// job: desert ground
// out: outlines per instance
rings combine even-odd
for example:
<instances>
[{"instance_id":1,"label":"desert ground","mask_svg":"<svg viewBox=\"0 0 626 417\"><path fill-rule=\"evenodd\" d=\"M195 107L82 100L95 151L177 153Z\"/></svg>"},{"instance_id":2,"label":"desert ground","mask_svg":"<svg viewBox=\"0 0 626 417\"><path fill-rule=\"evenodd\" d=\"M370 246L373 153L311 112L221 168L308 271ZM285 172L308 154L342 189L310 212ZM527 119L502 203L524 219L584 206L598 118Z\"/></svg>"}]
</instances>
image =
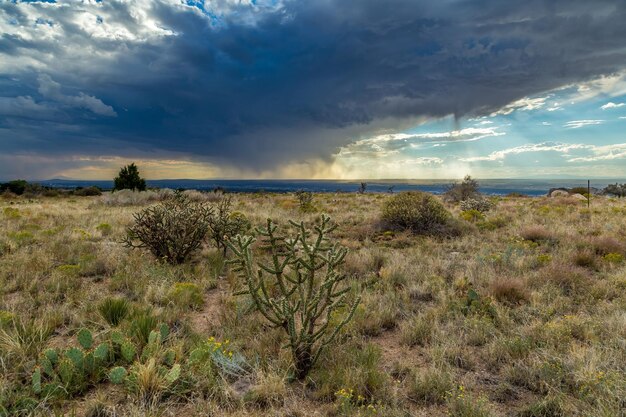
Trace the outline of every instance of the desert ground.
<instances>
[{"instance_id":1,"label":"desert ground","mask_svg":"<svg viewBox=\"0 0 626 417\"><path fill-rule=\"evenodd\" d=\"M235 294L246 284L208 238L189 260L176 266L155 258L147 249L126 247L123 242L137 212L159 202L139 197L123 201L107 193L101 196L77 196L0 198L0 416L456 416L460 417L485 416L626 416L626 199L592 197L591 204L571 198L490 197L493 207L487 213L462 213L458 205L444 202L455 225L455 233L425 234L387 229L380 219L383 205L392 194L314 194L311 205L304 211L293 194L233 194L233 210L241 213L254 226L263 226L270 217L289 235L288 219L312 225L323 212L337 224L329 239L349 250L338 271L346 277L347 302L360 301L351 319L339 332L304 379L295 378L284 331L263 318L249 296ZM219 196L193 192L193 198L213 205ZM96 361L89 373L79 373L77 363L86 368L89 361ZM124 304L117 313L106 304ZM113 361L116 348L123 359Z\"/></svg>"}]
</instances>

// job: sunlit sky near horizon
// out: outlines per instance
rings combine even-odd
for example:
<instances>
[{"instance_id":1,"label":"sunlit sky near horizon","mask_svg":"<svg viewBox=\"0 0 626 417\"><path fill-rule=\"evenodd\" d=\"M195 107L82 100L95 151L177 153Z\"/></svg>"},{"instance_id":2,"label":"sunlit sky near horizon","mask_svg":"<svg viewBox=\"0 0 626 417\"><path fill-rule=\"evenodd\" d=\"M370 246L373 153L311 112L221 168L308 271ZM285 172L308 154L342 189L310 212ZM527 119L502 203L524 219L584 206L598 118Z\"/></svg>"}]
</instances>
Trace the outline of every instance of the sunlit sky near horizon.
<instances>
[{"instance_id":1,"label":"sunlit sky near horizon","mask_svg":"<svg viewBox=\"0 0 626 417\"><path fill-rule=\"evenodd\" d=\"M388 1L358 0L282 1L85 0L81 1L0 1L0 179L110 179L123 164L135 161L146 178L260 178L401 179L458 178L468 174L481 178L626 178L626 2L615 0L551 0L510 3L496 0Z\"/></svg>"}]
</instances>

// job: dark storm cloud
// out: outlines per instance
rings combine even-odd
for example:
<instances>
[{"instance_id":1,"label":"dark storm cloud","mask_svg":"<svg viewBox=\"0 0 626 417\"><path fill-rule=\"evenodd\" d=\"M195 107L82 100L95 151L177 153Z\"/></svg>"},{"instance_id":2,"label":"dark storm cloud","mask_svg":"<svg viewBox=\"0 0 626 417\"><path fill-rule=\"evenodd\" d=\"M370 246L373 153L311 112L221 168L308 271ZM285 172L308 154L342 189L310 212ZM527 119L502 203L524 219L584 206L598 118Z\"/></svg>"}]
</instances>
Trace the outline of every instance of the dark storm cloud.
<instances>
[{"instance_id":1,"label":"dark storm cloud","mask_svg":"<svg viewBox=\"0 0 626 417\"><path fill-rule=\"evenodd\" d=\"M256 169L268 169L287 162L328 157L340 146L369 135L405 128L423 117L478 115L490 113L521 97L626 69L626 5L621 1L554 0L517 2L500 1L326 0L322 1L288 1L279 5L239 6L222 1L211 10L169 2L59 2L55 4L0 4L3 31L0 40L0 72L0 150L7 154L21 152L90 155L108 154L135 156L139 150L158 153L181 152L199 160ZM108 36L96 35L104 29Z\"/></svg>"}]
</instances>

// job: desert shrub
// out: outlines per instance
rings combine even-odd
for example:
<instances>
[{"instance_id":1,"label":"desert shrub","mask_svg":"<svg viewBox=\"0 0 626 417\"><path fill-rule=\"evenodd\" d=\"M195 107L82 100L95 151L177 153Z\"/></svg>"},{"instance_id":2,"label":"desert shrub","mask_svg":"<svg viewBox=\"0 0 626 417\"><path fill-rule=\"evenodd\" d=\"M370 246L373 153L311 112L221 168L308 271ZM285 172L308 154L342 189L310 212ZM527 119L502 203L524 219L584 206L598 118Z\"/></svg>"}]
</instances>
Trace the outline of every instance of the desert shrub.
<instances>
[{"instance_id":1,"label":"desert shrub","mask_svg":"<svg viewBox=\"0 0 626 417\"><path fill-rule=\"evenodd\" d=\"M595 251L599 255L606 255L610 253L620 253L620 254L625 252L626 245L622 242L613 237L609 236L599 236L592 240L591 244Z\"/></svg>"},{"instance_id":2,"label":"desert shrub","mask_svg":"<svg viewBox=\"0 0 626 417\"><path fill-rule=\"evenodd\" d=\"M543 269L540 280L549 282L559 287L567 294L572 294L585 289L589 287L589 277L584 269L568 265L564 263L556 262Z\"/></svg>"},{"instance_id":3,"label":"desert shrub","mask_svg":"<svg viewBox=\"0 0 626 417\"><path fill-rule=\"evenodd\" d=\"M490 287L490 292L495 299L501 302L509 304L517 304L529 300L529 295L522 281L517 279L508 279L497 279L491 282Z\"/></svg>"},{"instance_id":4,"label":"desert shrub","mask_svg":"<svg viewBox=\"0 0 626 417\"><path fill-rule=\"evenodd\" d=\"M473 209L469 210L466 210L461 212L461 218L469 222L475 223L476 222L482 221L485 219L485 215L481 212L477 210Z\"/></svg>"},{"instance_id":5,"label":"desert shrub","mask_svg":"<svg viewBox=\"0 0 626 417\"><path fill-rule=\"evenodd\" d=\"M130 305L127 300L120 298L109 298L111 297L103 299L98 306L98 311L101 317L111 326L116 327L129 315Z\"/></svg>"},{"instance_id":6,"label":"desert shrub","mask_svg":"<svg viewBox=\"0 0 626 417\"><path fill-rule=\"evenodd\" d=\"M313 193L309 191L300 190L295 193L298 203L300 211L304 212L308 212L313 210Z\"/></svg>"},{"instance_id":7,"label":"desert shrub","mask_svg":"<svg viewBox=\"0 0 626 417\"><path fill-rule=\"evenodd\" d=\"M493 305L491 297L480 295L477 291L472 288L471 287L461 301L460 310L464 315L469 316L473 315L486 317L494 319L496 318L496 311Z\"/></svg>"},{"instance_id":8,"label":"desert shrub","mask_svg":"<svg viewBox=\"0 0 626 417\"><path fill-rule=\"evenodd\" d=\"M182 282L180 283L175 283L172 287L169 292L168 298L176 305L193 308L197 308L204 304L202 290L194 283Z\"/></svg>"},{"instance_id":9,"label":"desert shrub","mask_svg":"<svg viewBox=\"0 0 626 417\"><path fill-rule=\"evenodd\" d=\"M20 213L19 209L11 207L5 207L3 211L4 216L9 219L18 219L22 217L21 213Z\"/></svg>"},{"instance_id":10,"label":"desert shrub","mask_svg":"<svg viewBox=\"0 0 626 417\"><path fill-rule=\"evenodd\" d=\"M0 310L0 328L5 327L7 327L13 324L16 318L16 316L12 313L8 311L2 310Z\"/></svg>"},{"instance_id":11,"label":"desert shrub","mask_svg":"<svg viewBox=\"0 0 626 417\"><path fill-rule=\"evenodd\" d=\"M227 243L235 255L230 263L245 282L246 290L241 294L249 294L259 312L274 326L283 328L288 335L296 376L299 380L304 378L315 364L323 351L335 338L340 330L351 320L359 303L360 297L348 305L347 298L350 287L343 285L344 277L337 272L347 253L347 249L329 243L329 234L336 228L324 214L312 230L308 230L303 223L291 223L296 230L292 238L288 238L280 234L276 225L268 218L267 227L256 229L271 260L269 265L254 260L251 247L256 238L238 235Z\"/></svg>"},{"instance_id":12,"label":"desert shrub","mask_svg":"<svg viewBox=\"0 0 626 417\"><path fill-rule=\"evenodd\" d=\"M61 193L59 190L53 189L47 189L43 191L42 196L47 197L57 197L61 195Z\"/></svg>"},{"instance_id":13,"label":"desert shrub","mask_svg":"<svg viewBox=\"0 0 626 417\"><path fill-rule=\"evenodd\" d=\"M618 264L623 262L624 260L624 256L618 253L608 253L602 258L606 261L610 263Z\"/></svg>"},{"instance_id":14,"label":"desert shrub","mask_svg":"<svg viewBox=\"0 0 626 417\"><path fill-rule=\"evenodd\" d=\"M573 263L577 266L589 268L594 268L596 265L596 256L594 252L590 250L580 250L574 254L573 259Z\"/></svg>"},{"instance_id":15,"label":"desert shrub","mask_svg":"<svg viewBox=\"0 0 626 417\"><path fill-rule=\"evenodd\" d=\"M461 183L455 183L448 187L444 195L445 200L452 202L458 203L465 200L472 198L473 199L480 199L480 194L478 190L479 186L478 181L468 175L466 175Z\"/></svg>"},{"instance_id":16,"label":"desert shrub","mask_svg":"<svg viewBox=\"0 0 626 417\"><path fill-rule=\"evenodd\" d=\"M416 403L425 405L438 404L442 404L446 402L447 396L454 388L453 379L449 372L435 369L430 369L424 371L420 370L408 380L408 385L407 396L409 400Z\"/></svg>"},{"instance_id":17,"label":"desert shrub","mask_svg":"<svg viewBox=\"0 0 626 417\"><path fill-rule=\"evenodd\" d=\"M537 243L544 242L548 242L554 240L553 235L544 227L540 225L536 225L523 228L520 232L520 236L525 240L530 241Z\"/></svg>"},{"instance_id":18,"label":"desert shrub","mask_svg":"<svg viewBox=\"0 0 626 417\"><path fill-rule=\"evenodd\" d=\"M474 210L482 213L486 212L492 209L493 205L489 200L481 198L469 198L460 202L460 210L465 211Z\"/></svg>"},{"instance_id":19,"label":"desert shrub","mask_svg":"<svg viewBox=\"0 0 626 417\"><path fill-rule=\"evenodd\" d=\"M209 235L218 249L222 251L225 256L228 248L227 241L236 235L245 233L251 228L251 224L247 218L243 213L232 211L232 197L224 195L216 205L213 214L207 218L209 231Z\"/></svg>"},{"instance_id":20,"label":"desert shrub","mask_svg":"<svg viewBox=\"0 0 626 417\"><path fill-rule=\"evenodd\" d=\"M118 175L114 180L114 190L120 190L127 189L141 191L146 191L146 183L144 179L140 177L139 172L137 167L133 162L131 164L121 168Z\"/></svg>"},{"instance_id":21,"label":"desert shrub","mask_svg":"<svg viewBox=\"0 0 626 417\"><path fill-rule=\"evenodd\" d=\"M95 228L104 236L108 236L112 231L112 227L110 224L106 223L101 223Z\"/></svg>"},{"instance_id":22,"label":"desert shrub","mask_svg":"<svg viewBox=\"0 0 626 417\"><path fill-rule=\"evenodd\" d=\"M127 247L135 248L142 247L147 247L156 258L162 259L172 264L179 264L185 262L195 250L199 248L208 232L214 209L204 204L191 202L182 193L177 193L174 197L154 206L145 209L134 215L134 225L127 230L127 236L124 241Z\"/></svg>"},{"instance_id":23,"label":"desert shrub","mask_svg":"<svg viewBox=\"0 0 626 417\"><path fill-rule=\"evenodd\" d=\"M76 189L73 194L77 196L98 196L102 195L102 192L100 188L96 186L92 186L83 188L81 187Z\"/></svg>"},{"instance_id":24,"label":"desert shrub","mask_svg":"<svg viewBox=\"0 0 626 417\"><path fill-rule=\"evenodd\" d=\"M382 214L382 221L393 228L408 230L420 234L430 234L444 231L449 224L450 214L440 202L433 196L426 193L409 191L401 193L389 198L384 204Z\"/></svg>"},{"instance_id":25,"label":"desert shrub","mask_svg":"<svg viewBox=\"0 0 626 417\"><path fill-rule=\"evenodd\" d=\"M172 198L174 195L174 191L167 189L161 189L154 191L150 190L146 191L140 191L125 189L103 194L101 201L102 204L111 206L145 205L150 203L163 201Z\"/></svg>"}]
</instances>

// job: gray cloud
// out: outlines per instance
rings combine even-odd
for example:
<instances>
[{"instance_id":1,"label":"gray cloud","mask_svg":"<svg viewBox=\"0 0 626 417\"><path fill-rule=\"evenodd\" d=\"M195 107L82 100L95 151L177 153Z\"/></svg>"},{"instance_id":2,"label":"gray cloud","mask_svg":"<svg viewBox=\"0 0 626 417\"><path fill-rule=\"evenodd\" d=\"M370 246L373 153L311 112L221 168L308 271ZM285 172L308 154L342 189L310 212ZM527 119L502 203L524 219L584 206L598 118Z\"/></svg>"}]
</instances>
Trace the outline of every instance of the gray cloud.
<instances>
[{"instance_id":1,"label":"gray cloud","mask_svg":"<svg viewBox=\"0 0 626 417\"><path fill-rule=\"evenodd\" d=\"M621 1L542 0L522 2L444 0L439 2L392 0L387 2L346 0L311 2L285 0L276 4L244 5L223 1L206 10L172 1L154 1L83 3L2 3L0 7L0 149L3 153L22 152L89 155L108 154L131 156L147 149L163 154L170 152L219 164L263 170L282 164L309 159L327 159L339 148L357 140L402 129L426 117L488 115L528 95L626 70L626 8Z\"/></svg>"},{"instance_id":2,"label":"gray cloud","mask_svg":"<svg viewBox=\"0 0 626 417\"><path fill-rule=\"evenodd\" d=\"M50 76L45 74L38 75L39 86L38 91L43 97L70 107L83 108L89 110L97 115L108 116L116 116L117 114L112 107L105 104L99 99L93 96L90 96L80 91L77 95L66 95L62 93L60 84L52 80Z\"/></svg>"}]
</instances>

